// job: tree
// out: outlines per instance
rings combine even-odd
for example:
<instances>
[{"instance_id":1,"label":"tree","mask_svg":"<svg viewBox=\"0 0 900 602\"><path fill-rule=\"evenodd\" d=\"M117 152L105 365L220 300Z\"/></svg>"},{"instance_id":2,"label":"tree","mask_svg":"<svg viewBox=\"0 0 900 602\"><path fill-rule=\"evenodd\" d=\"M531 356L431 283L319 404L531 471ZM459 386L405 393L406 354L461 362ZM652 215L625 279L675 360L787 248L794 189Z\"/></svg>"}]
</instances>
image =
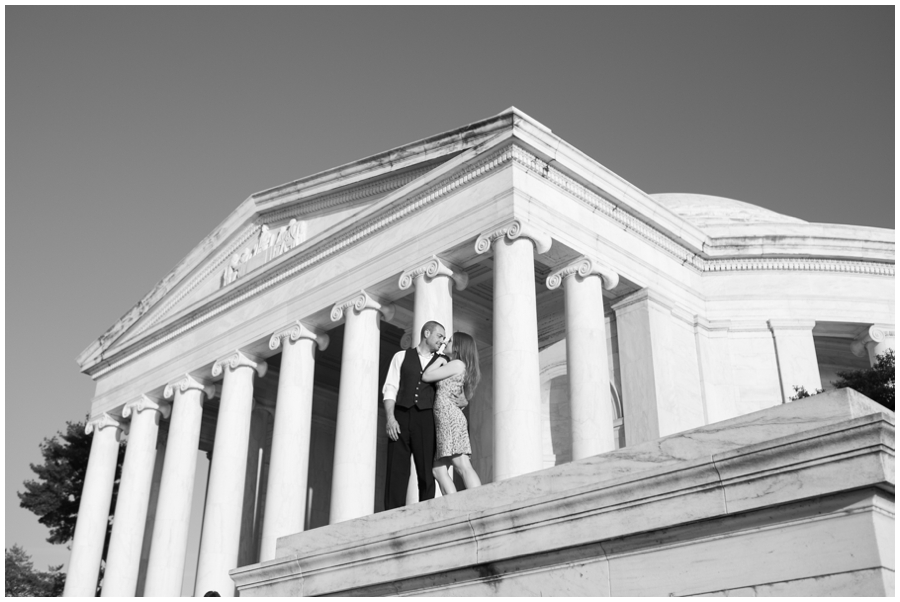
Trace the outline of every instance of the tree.
<instances>
[{"instance_id":1,"label":"tree","mask_svg":"<svg viewBox=\"0 0 900 602\"><path fill-rule=\"evenodd\" d=\"M875 401L893 412L895 408L895 353L893 349L888 349L885 353L876 356L876 364L871 368L860 370L850 370L837 372L840 379L831 383L836 389L843 388L851 388ZM805 387L793 385L796 395L790 398L795 400L813 396L824 391L824 389L818 389L813 393L808 392Z\"/></svg>"},{"instance_id":2,"label":"tree","mask_svg":"<svg viewBox=\"0 0 900 602\"><path fill-rule=\"evenodd\" d=\"M65 544L73 539L93 435L85 433L85 422L67 422L66 432L60 432L41 443L40 448L45 463L39 465L31 464L30 468L36 473L37 479L24 482L25 492L18 492L20 506L36 514L40 523L50 528L50 536L46 541L56 544ZM111 503L109 519L102 557L105 563L125 449L124 445L120 445Z\"/></svg>"},{"instance_id":3,"label":"tree","mask_svg":"<svg viewBox=\"0 0 900 602\"><path fill-rule=\"evenodd\" d=\"M895 409L895 353L893 349L888 349L885 353L876 356L876 362L873 367L862 370L850 370L837 373L840 379L831 383L837 388L850 387L892 411Z\"/></svg>"},{"instance_id":4,"label":"tree","mask_svg":"<svg viewBox=\"0 0 900 602\"><path fill-rule=\"evenodd\" d=\"M5 548L5 597L58 597L62 595L65 582L65 574L61 572L62 566L52 567L46 572L35 571L31 557L19 545L15 544L10 548Z\"/></svg>"}]
</instances>

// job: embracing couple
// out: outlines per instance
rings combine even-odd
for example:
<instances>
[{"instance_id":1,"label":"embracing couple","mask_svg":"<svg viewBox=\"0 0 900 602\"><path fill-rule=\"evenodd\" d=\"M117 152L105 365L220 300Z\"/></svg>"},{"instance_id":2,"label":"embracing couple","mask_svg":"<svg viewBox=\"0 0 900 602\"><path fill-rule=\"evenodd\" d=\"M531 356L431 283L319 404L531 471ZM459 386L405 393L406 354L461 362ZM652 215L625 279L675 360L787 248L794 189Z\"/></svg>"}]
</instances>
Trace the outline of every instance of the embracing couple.
<instances>
[{"instance_id":1,"label":"embracing couple","mask_svg":"<svg viewBox=\"0 0 900 602\"><path fill-rule=\"evenodd\" d=\"M480 379L477 349L473 337L459 331L448 340L443 326L434 320L423 324L419 345L396 353L392 359L383 390L388 440L385 498L385 510L405 506L410 471L410 453L415 460L419 498L422 502L435 496L435 479L444 495L457 492L448 470L451 464L462 477L467 490L480 485L480 481L470 462L471 449L466 420L462 410L471 398Z\"/></svg>"}]
</instances>

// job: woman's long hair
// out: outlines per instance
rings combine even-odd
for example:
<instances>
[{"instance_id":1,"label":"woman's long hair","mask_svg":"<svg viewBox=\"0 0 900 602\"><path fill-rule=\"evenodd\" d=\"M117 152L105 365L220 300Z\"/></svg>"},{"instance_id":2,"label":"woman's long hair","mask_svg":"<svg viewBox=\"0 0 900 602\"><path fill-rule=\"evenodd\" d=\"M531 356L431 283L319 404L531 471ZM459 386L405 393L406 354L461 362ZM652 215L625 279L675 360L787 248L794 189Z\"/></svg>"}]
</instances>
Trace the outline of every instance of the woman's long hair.
<instances>
[{"instance_id":1,"label":"woman's long hair","mask_svg":"<svg viewBox=\"0 0 900 602\"><path fill-rule=\"evenodd\" d=\"M481 378L478 353L476 344L473 338L468 334L461 332L455 332L452 337L453 345L453 355L464 363L466 367L464 382L464 392L467 399L471 399Z\"/></svg>"}]
</instances>

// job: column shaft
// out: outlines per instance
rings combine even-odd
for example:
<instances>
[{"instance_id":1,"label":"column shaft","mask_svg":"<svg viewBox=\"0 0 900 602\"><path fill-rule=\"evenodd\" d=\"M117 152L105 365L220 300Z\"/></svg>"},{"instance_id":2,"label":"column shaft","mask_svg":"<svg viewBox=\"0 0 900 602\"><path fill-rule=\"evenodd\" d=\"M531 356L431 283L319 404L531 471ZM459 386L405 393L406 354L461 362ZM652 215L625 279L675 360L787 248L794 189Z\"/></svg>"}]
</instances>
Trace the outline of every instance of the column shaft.
<instances>
[{"instance_id":1,"label":"column shaft","mask_svg":"<svg viewBox=\"0 0 900 602\"><path fill-rule=\"evenodd\" d=\"M432 278L428 277L425 273L420 273L415 278L414 311L411 341L411 347L417 346L421 339L421 329L428 320L435 320L443 325L447 338L452 337L453 327L453 312L452 293L454 281L448 274L439 274ZM419 502L418 482L415 463L411 455L410 477L407 491L406 506ZM435 497L441 497L440 487L435 487Z\"/></svg>"},{"instance_id":2,"label":"column shaft","mask_svg":"<svg viewBox=\"0 0 900 602\"><path fill-rule=\"evenodd\" d=\"M494 406L494 482L542 469L540 373L538 350L537 319L534 272L533 243L526 238L509 239L502 237L494 242L494 308L493 312Z\"/></svg>"},{"instance_id":3,"label":"column shaft","mask_svg":"<svg viewBox=\"0 0 900 602\"><path fill-rule=\"evenodd\" d=\"M791 320L769 320L768 324L774 338L778 368L782 391L782 403L786 403L795 395L794 386L803 387L811 394L821 387L821 381L812 331L815 325L815 321Z\"/></svg>"},{"instance_id":4,"label":"column shaft","mask_svg":"<svg viewBox=\"0 0 900 602\"><path fill-rule=\"evenodd\" d=\"M100 419L87 423L87 431L95 430L90 452L79 509L63 595L67 596L92 597L96 595L101 559L107 530L109 513L117 463L119 423L105 415Z\"/></svg>"},{"instance_id":5,"label":"column shaft","mask_svg":"<svg viewBox=\"0 0 900 602\"><path fill-rule=\"evenodd\" d=\"M167 443L153 532L144 596L180 596L181 592L188 538L188 533L200 435L204 394L202 388L176 389Z\"/></svg>"},{"instance_id":6,"label":"column shaft","mask_svg":"<svg viewBox=\"0 0 900 602\"><path fill-rule=\"evenodd\" d=\"M294 341L285 340L281 363L274 426L260 561L275 559L276 541L278 537L303 531L306 506L312 416L315 340L307 337Z\"/></svg>"},{"instance_id":7,"label":"column shaft","mask_svg":"<svg viewBox=\"0 0 900 602\"><path fill-rule=\"evenodd\" d=\"M566 347L571 417L572 457L575 460L614 450L615 446L613 427L614 418L610 395L609 370L603 302L603 286L600 276L582 277L571 275L564 279L566 311Z\"/></svg>"},{"instance_id":8,"label":"column shaft","mask_svg":"<svg viewBox=\"0 0 900 602\"><path fill-rule=\"evenodd\" d=\"M125 407L124 416L132 415L126 452L122 472L102 592L102 596L124 596L131 597L135 595L140 567L141 553L156 454L156 446L161 408L151 400L147 399Z\"/></svg>"},{"instance_id":9,"label":"column shaft","mask_svg":"<svg viewBox=\"0 0 900 602\"><path fill-rule=\"evenodd\" d=\"M374 510L376 439L378 403L378 377L380 336L379 311L367 308L360 311L350 308L346 313L336 427L332 491L329 523L332 524L371 514Z\"/></svg>"},{"instance_id":10,"label":"column shaft","mask_svg":"<svg viewBox=\"0 0 900 602\"><path fill-rule=\"evenodd\" d=\"M234 584L227 572L237 567L241 530L247 458L253 400L253 382L256 362L246 363L239 362L233 367L226 367L211 465L195 592L195 596L202 596L208 591L216 591L222 596L234 596Z\"/></svg>"}]
</instances>

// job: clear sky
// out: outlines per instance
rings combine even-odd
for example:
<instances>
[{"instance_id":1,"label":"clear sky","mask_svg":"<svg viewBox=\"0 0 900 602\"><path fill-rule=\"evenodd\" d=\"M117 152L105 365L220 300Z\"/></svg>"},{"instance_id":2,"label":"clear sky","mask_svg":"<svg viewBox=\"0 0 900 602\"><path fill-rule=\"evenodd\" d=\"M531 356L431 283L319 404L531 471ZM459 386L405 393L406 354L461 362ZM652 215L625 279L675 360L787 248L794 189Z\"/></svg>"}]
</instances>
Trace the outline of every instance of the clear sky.
<instances>
[{"instance_id":1,"label":"clear sky","mask_svg":"<svg viewBox=\"0 0 900 602\"><path fill-rule=\"evenodd\" d=\"M39 456L39 441L88 413L94 386L90 378L80 374L73 358L124 314L251 193L518 107L590 156L648 193L693 192L734 198L811 221L894 228L894 8L856 8L467 8L415 9L6 7L6 547L18 542L33 554L36 568L68 561L65 547L46 544L47 530L18 505L17 493Z\"/></svg>"}]
</instances>

